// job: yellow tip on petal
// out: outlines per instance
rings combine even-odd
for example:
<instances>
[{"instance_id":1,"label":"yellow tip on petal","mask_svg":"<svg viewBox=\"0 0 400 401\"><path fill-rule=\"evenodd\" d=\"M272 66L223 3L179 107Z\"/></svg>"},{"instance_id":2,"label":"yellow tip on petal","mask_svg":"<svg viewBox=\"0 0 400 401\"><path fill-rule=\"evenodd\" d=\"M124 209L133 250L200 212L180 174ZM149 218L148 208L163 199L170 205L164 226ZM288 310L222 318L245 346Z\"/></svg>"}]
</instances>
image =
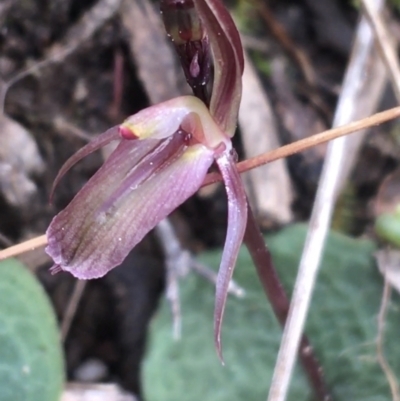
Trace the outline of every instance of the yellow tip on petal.
<instances>
[{"instance_id":1,"label":"yellow tip on petal","mask_svg":"<svg viewBox=\"0 0 400 401\"><path fill-rule=\"evenodd\" d=\"M154 125L149 122L146 124L133 124L129 121L125 121L120 127L120 132L122 136L126 139L143 139L147 138L151 136L154 130Z\"/></svg>"},{"instance_id":2,"label":"yellow tip on petal","mask_svg":"<svg viewBox=\"0 0 400 401\"><path fill-rule=\"evenodd\" d=\"M204 151L208 152L207 148L204 145L200 144L196 144L198 145L193 145L188 147L185 151L181 158L185 160L186 161L191 161L199 157Z\"/></svg>"}]
</instances>

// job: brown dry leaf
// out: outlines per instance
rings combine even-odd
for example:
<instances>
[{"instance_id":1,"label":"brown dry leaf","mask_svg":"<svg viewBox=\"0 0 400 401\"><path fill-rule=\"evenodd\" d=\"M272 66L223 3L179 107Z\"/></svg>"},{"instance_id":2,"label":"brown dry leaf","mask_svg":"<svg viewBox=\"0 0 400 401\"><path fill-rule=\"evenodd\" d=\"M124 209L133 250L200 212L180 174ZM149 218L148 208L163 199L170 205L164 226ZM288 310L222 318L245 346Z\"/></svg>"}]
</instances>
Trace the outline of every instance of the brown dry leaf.
<instances>
[{"instance_id":1,"label":"brown dry leaf","mask_svg":"<svg viewBox=\"0 0 400 401\"><path fill-rule=\"evenodd\" d=\"M123 0L120 12L122 23L127 33L128 43L131 54L137 67L139 77L142 82L151 103L156 104L169 99L173 98L182 94L182 85L184 78L177 64L177 58L172 47L167 38L159 13L154 6L149 0L135 0L135 1Z\"/></svg>"},{"instance_id":2,"label":"brown dry leaf","mask_svg":"<svg viewBox=\"0 0 400 401\"><path fill-rule=\"evenodd\" d=\"M279 147L279 140L275 122L270 103L259 79L256 71L248 57L246 57L243 78L243 92L239 115L239 120L246 157L250 158ZM286 165L284 160L278 160L245 173L245 183L250 201L259 219L265 224L273 217L274 223L284 224L292 220L291 204L292 200L292 188Z\"/></svg>"},{"instance_id":3,"label":"brown dry leaf","mask_svg":"<svg viewBox=\"0 0 400 401\"><path fill-rule=\"evenodd\" d=\"M14 206L21 206L27 204L30 198L36 191L36 184L31 180L30 176L41 174L44 170L45 165L35 141L27 129L9 117L2 115L0 119L0 190L8 203Z\"/></svg>"}]
</instances>

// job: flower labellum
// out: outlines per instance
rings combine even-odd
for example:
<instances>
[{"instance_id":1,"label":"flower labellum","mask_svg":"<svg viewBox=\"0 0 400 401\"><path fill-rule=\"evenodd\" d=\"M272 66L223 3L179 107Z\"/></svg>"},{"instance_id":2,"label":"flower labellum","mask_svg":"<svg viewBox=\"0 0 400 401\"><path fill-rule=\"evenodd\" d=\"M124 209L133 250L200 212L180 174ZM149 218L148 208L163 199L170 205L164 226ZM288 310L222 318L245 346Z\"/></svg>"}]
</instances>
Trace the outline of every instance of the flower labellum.
<instances>
[{"instance_id":1,"label":"flower labellum","mask_svg":"<svg viewBox=\"0 0 400 401\"><path fill-rule=\"evenodd\" d=\"M74 198L69 205L54 218L47 231L48 244L46 251L54 261L53 271L66 270L78 278L87 279L101 277L122 262L134 246L138 244L149 231L200 188L210 166L215 162L220 170L226 188L228 201L228 224L226 240L217 279L214 321L214 336L218 355L222 358L220 334L229 285L247 223L247 198L235 162L235 155L230 138L235 132L241 93L241 77L243 70L243 53L239 35L231 16L219 0L161 0L161 8L167 31L175 44L188 82L196 96L182 96L145 109L130 117L123 123L106 131L81 149L64 164L54 182L54 188L68 170L84 157L113 141L118 141L117 147L103 165ZM210 96L205 88L211 78L210 69L212 58L214 71Z\"/></svg>"},{"instance_id":2,"label":"flower labellum","mask_svg":"<svg viewBox=\"0 0 400 401\"><path fill-rule=\"evenodd\" d=\"M195 97L187 96L174 99L148 108L127 119L120 127L115 127L100 136L83 148L68 161L55 180L56 185L68 169L83 157L116 138L120 141L116 149L98 171L65 209L54 218L47 232L48 240L47 252L53 259L57 267L70 272L78 278L85 279L100 277L122 262L133 247L158 223L195 192L200 186L221 145L224 149L230 146L230 140L219 129L203 103Z\"/></svg>"}]
</instances>

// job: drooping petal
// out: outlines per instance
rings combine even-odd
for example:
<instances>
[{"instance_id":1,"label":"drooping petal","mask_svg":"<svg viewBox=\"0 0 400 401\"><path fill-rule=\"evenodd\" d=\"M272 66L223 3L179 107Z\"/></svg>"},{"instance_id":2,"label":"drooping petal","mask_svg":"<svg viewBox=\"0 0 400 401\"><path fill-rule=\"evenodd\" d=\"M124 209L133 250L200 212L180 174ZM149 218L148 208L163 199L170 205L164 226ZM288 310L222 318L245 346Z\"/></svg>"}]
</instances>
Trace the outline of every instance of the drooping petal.
<instances>
[{"instance_id":1,"label":"drooping petal","mask_svg":"<svg viewBox=\"0 0 400 401\"><path fill-rule=\"evenodd\" d=\"M70 272L78 278L85 279L100 277L122 262L133 247L160 221L194 193L200 186L213 160L213 152L201 145L187 147L184 142L173 158L166 162L154 166L154 173L134 189L124 192L107 211L101 211L101 207L109 198L113 191L117 189L139 160L138 170L144 167L141 161L160 141L150 139L141 141L131 141L123 140L106 162L66 208L54 218L47 232L48 244L46 251L53 259L58 268Z\"/></svg>"},{"instance_id":2,"label":"drooping petal","mask_svg":"<svg viewBox=\"0 0 400 401\"><path fill-rule=\"evenodd\" d=\"M120 138L118 128L118 126L114 126L96 137L86 145L80 149L72 156L67 160L58 173L53 183L50 196L51 201L53 194L54 190L60 181L67 172L77 163L85 157L108 144L114 140L118 140Z\"/></svg>"},{"instance_id":3,"label":"drooping petal","mask_svg":"<svg viewBox=\"0 0 400 401\"><path fill-rule=\"evenodd\" d=\"M218 355L222 361L221 329L225 306L227 298L229 284L232 277L239 251L244 235L247 222L247 203L245 191L233 157L231 152L225 151L221 156L216 159L219 168L226 188L228 200L228 225L226 238L216 284L216 294L214 316L214 340Z\"/></svg>"},{"instance_id":4,"label":"drooping petal","mask_svg":"<svg viewBox=\"0 0 400 401\"><path fill-rule=\"evenodd\" d=\"M195 4L208 36L213 55L214 63L214 81L210 106L211 113L222 130L232 137L236 129L238 113L241 97L242 87L241 78L244 66L244 59L240 36L230 14L220 0L195 0Z\"/></svg>"}]
</instances>

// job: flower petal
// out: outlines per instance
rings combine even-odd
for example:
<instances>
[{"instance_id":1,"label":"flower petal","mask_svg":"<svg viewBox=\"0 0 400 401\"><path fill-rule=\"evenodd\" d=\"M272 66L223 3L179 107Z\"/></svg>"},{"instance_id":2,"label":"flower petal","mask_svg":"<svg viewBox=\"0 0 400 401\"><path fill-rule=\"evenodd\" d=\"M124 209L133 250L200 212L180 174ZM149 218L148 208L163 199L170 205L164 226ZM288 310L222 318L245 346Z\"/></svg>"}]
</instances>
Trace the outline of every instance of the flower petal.
<instances>
[{"instance_id":1,"label":"flower petal","mask_svg":"<svg viewBox=\"0 0 400 401\"><path fill-rule=\"evenodd\" d=\"M171 137L157 142L157 146L154 147L152 151L142 158L138 164L133 167L119 186L113 193L109 199L103 204L100 211L105 212L122 196L126 193L135 189L146 180L150 179L152 175L157 174L159 168L164 168L169 163L173 162L175 157L180 156L185 142L185 133L178 132Z\"/></svg>"},{"instance_id":2,"label":"flower petal","mask_svg":"<svg viewBox=\"0 0 400 401\"><path fill-rule=\"evenodd\" d=\"M232 137L236 128L242 88L241 78L244 66L244 57L239 33L231 16L220 0L195 0L195 4L208 36L213 55L214 63L214 81L210 106L211 113L222 130Z\"/></svg>"},{"instance_id":3,"label":"flower petal","mask_svg":"<svg viewBox=\"0 0 400 401\"><path fill-rule=\"evenodd\" d=\"M121 126L124 138L128 138L128 132L125 130L129 130L134 137L141 139L151 138L158 139L162 139L171 136L179 129L181 124L185 117L192 113L196 113L202 116L209 116L209 112L203 102L193 96L181 96L147 108L127 118Z\"/></svg>"},{"instance_id":4,"label":"flower petal","mask_svg":"<svg viewBox=\"0 0 400 401\"><path fill-rule=\"evenodd\" d=\"M223 142L225 146L230 147L230 140L221 130L203 102L194 96L182 96L147 108L141 111L125 120L120 129L122 137L127 138L139 138L139 140L148 138L161 139L171 136L181 128L192 135L199 142L210 148L216 148Z\"/></svg>"},{"instance_id":5,"label":"flower petal","mask_svg":"<svg viewBox=\"0 0 400 401\"><path fill-rule=\"evenodd\" d=\"M118 126L114 126L96 137L86 145L80 149L64 163L57 175L53 183L51 190L50 196L50 200L52 199L54 191L56 187L65 174L77 163L85 157L90 154L106 145L114 140L118 140L120 138L118 128Z\"/></svg>"},{"instance_id":6,"label":"flower petal","mask_svg":"<svg viewBox=\"0 0 400 401\"><path fill-rule=\"evenodd\" d=\"M162 142L150 139L141 141L132 141L122 140L120 144L98 172L92 178L67 207L54 218L47 232L48 244L46 251L54 260L56 268L71 272L75 276L82 279L101 277L124 260L131 249L160 221L194 193L200 186L213 160L213 152L201 145L187 147L183 145L169 164L154 165L154 173L137 187L122 194L106 212L100 210L102 206L139 161L138 169L143 168L144 157Z\"/></svg>"},{"instance_id":7,"label":"flower petal","mask_svg":"<svg viewBox=\"0 0 400 401\"><path fill-rule=\"evenodd\" d=\"M239 174L231 152L225 151L221 156L216 159L219 168L226 188L228 200L228 226L226 239L216 283L216 296L214 314L214 340L218 355L222 361L221 329L224 311L227 298L229 284L232 277L239 251L244 235L247 222L247 206L246 194Z\"/></svg>"}]
</instances>

